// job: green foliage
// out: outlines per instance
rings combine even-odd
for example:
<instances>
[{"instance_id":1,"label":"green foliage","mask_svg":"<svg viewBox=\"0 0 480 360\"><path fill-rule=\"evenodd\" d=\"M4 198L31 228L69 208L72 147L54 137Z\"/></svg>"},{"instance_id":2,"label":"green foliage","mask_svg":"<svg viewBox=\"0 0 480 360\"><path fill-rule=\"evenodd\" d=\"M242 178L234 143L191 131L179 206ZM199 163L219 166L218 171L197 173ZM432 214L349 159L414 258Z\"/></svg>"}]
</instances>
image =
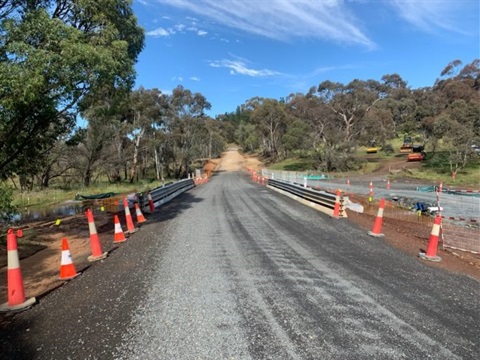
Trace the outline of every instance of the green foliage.
<instances>
[{"instance_id":1,"label":"green foliage","mask_svg":"<svg viewBox=\"0 0 480 360\"><path fill-rule=\"evenodd\" d=\"M313 160L309 159L293 157L278 162L268 167L269 169L274 170L298 171L304 171L311 170L315 169L315 164Z\"/></svg>"},{"instance_id":2,"label":"green foliage","mask_svg":"<svg viewBox=\"0 0 480 360\"><path fill-rule=\"evenodd\" d=\"M288 129L282 137L281 142L286 151L292 151L298 149L303 149L307 147L307 143L306 139L308 135L310 128L306 123L296 118L290 125L289 123Z\"/></svg>"},{"instance_id":3,"label":"green foliage","mask_svg":"<svg viewBox=\"0 0 480 360\"><path fill-rule=\"evenodd\" d=\"M0 225L6 225L10 223L12 219L12 215L16 212L16 207L12 204L13 196L13 190L8 186L0 181Z\"/></svg>"},{"instance_id":4,"label":"green foliage","mask_svg":"<svg viewBox=\"0 0 480 360\"><path fill-rule=\"evenodd\" d=\"M260 145L260 141L257 133L255 125L251 124L247 124L241 123L235 132L235 138L236 140L245 152L253 152L258 149Z\"/></svg>"},{"instance_id":5,"label":"green foliage","mask_svg":"<svg viewBox=\"0 0 480 360\"><path fill-rule=\"evenodd\" d=\"M108 88L129 88L133 85L134 71L133 65L143 46L144 37L143 31L136 23L129 0L87 0L79 1L67 0L59 2L45 1L29 2L6 1L3 5L0 27L0 172L3 179L15 173L34 173L37 169L31 165L42 159L60 135L68 133L74 125L78 110L85 109L99 96L99 91Z\"/></svg>"}]
</instances>

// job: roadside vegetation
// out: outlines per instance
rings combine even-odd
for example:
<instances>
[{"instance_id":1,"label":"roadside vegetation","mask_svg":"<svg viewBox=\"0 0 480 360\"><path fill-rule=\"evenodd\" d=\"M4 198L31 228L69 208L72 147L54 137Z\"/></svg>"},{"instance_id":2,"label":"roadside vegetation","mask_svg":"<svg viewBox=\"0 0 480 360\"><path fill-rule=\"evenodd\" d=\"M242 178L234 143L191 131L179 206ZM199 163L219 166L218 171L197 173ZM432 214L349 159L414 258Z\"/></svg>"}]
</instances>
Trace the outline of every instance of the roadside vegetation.
<instances>
[{"instance_id":1,"label":"roadside vegetation","mask_svg":"<svg viewBox=\"0 0 480 360\"><path fill-rule=\"evenodd\" d=\"M212 106L203 94L178 86L167 94L158 89L133 88L135 77L134 65L144 46L144 30L138 25L129 0L42 1L26 2L6 0L0 8L0 215L4 221L16 206L40 205L72 198L77 193L119 192L186 176L202 166L207 159L220 156L227 143L239 144L243 152L259 154L266 164L273 169L320 171L325 173L373 171L375 167L372 156L364 154L366 147L374 140L379 149L376 159L394 156L381 150L401 146L404 136L411 136L414 142L424 145L428 155L423 167L412 175L420 177L454 176L457 184L478 184L479 157L473 146L480 145L480 59L475 59L469 64L453 61L448 64L431 87L412 89L397 73L386 74L379 80L353 80L346 84L325 80L305 93L290 94L280 99L254 97L239 105L235 111L212 118L205 114Z\"/></svg>"}]
</instances>

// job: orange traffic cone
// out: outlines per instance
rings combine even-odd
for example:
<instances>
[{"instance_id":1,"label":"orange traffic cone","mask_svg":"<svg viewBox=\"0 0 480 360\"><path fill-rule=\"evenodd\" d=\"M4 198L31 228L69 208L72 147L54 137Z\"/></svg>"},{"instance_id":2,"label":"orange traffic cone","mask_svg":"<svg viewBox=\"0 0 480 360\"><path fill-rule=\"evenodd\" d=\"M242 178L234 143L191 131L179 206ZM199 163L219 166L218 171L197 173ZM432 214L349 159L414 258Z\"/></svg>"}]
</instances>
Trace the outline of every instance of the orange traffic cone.
<instances>
[{"instance_id":1,"label":"orange traffic cone","mask_svg":"<svg viewBox=\"0 0 480 360\"><path fill-rule=\"evenodd\" d=\"M426 253L421 252L419 255L422 259L427 260L438 262L442 260L441 257L437 256L437 248L441 225L441 216L437 215L434 220L434 222L428 244Z\"/></svg>"},{"instance_id":2,"label":"orange traffic cone","mask_svg":"<svg viewBox=\"0 0 480 360\"><path fill-rule=\"evenodd\" d=\"M66 238L62 238L62 247L61 262L59 280L68 280L73 278L79 275L76 270L72 260L70 252L68 243Z\"/></svg>"},{"instance_id":3,"label":"orange traffic cone","mask_svg":"<svg viewBox=\"0 0 480 360\"><path fill-rule=\"evenodd\" d=\"M147 198L149 203L150 212L153 213L155 211L155 207L152 197L150 193L150 190L147 194Z\"/></svg>"},{"instance_id":4,"label":"orange traffic cone","mask_svg":"<svg viewBox=\"0 0 480 360\"><path fill-rule=\"evenodd\" d=\"M135 203L136 217L138 225L139 224L143 223L147 220L146 219L141 211L140 207L139 207L138 203Z\"/></svg>"},{"instance_id":5,"label":"orange traffic cone","mask_svg":"<svg viewBox=\"0 0 480 360\"><path fill-rule=\"evenodd\" d=\"M336 198L333 213L333 217L338 219L340 216L340 202L341 190L338 190L336 194Z\"/></svg>"},{"instance_id":6,"label":"orange traffic cone","mask_svg":"<svg viewBox=\"0 0 480 360\"><path fill-rule=\"evenodd\" d=\"M13 229L9 229L7 235L8 268L7 282L8 292L8 302L0 305L0 312L5 312L20 311L28 308L33 305L36 301L35 297L26 300L25 296L23 278L21 271L18 253L16 236L15 235Z\"/></svg>"},{"instance_id":7,"label":"orange traffic cone","mask_svg":"<svg viewBox=\"0 0 480 360\"><path fill-rule=\"evenodd\" d=\"M119 219L117 215L114 215L114 243L120 243L126 241L126 238L122 229Z\"/></svg>"},{"instance_id":8,"label":"orange traffic cone","mask_svg":"<svg viewBox=\"0 0 480 360\"><path fill-rule=\"evenodd\" d=\"M383 218L383 214L385 205L385 198L381 198L378 211L374 223L372 231L369 231L368 234L372 236L379 237L383 237L384 235L381 231Z\"/></svg>"},{"instance_id":9,"label":"orange traffic cone","mask_svg":"<svg viewBox=\"0 0 480 360\"><path fill-rule=\"evenodd\" d=\"M93 213L91 209L87 209L87 216L89 227L90 236L90 240L92 255L87 258L89 262L105 259L107 256L107 252L102 252L102 250L94 221Z\"/></svg>"},{"instance_id":10,"label":"orange traffic cone","mask_svg":"<svg viewBox=\"0 0 480 360\"><path fill-rule=\"evenodd\" d=\"M131 215L127 198L125 197L123 202L124 206L126 220L127 226L127 233L131 234L134 233L139 230L134 226L133 220Z\"/></svg>"},{"instance_id":11,"label":"orange traffic cone","mask_svg":"<svg viewBox=\"0 0 480 360\"><path fill-rule=\"evenodd\" d=\"M369 196L373 196L374 195L373 186L372 180L369 185Z\"/></svg>"}]
</instances>

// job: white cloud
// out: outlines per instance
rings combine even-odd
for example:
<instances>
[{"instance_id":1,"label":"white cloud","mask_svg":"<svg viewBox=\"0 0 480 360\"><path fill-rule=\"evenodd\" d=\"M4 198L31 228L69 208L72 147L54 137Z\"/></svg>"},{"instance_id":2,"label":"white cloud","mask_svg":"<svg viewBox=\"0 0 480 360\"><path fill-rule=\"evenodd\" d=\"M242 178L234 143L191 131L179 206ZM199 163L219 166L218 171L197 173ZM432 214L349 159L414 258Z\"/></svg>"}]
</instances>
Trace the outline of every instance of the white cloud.
<instances>
[{"instance_id":1,"label":"white cloud","mask_svg":"<svg viewBox=\"0 0 480 360\"><path fill-rule=\"evenodd\" d=\"M230 69L230 74L234 75L238 74L253 77L269 77L279 75L281 73L267 69L255 70L257 69L248 68L244 61L240 60L232 60L222 59L224 60L212 61L209 64L210 66L216 68L225 68Z\"/></svg>"},{"instance_id":2,"label":"white cloud","mask_svg":"<svg viewBox=\"0 0 480 360\"><path fill-rule=\"evenodd\" d=\"M178 31L181 32L186 28L186 26L182 24L178 24L173 27Z\"/></svg>"},{"instance_id":3,"label":"white cloud","mask_svg":"<svg viewBox=\"0 0 480 360\"><path fill-rule=\"evenodd\" d=\"M375 47L374 42L365 34L360 25L360 21L353 14L348 6L348 2L340 0L297 0L293 1L283 0L254 1L236 0L223 1L215 0L156 0L162 3L178 8L190 10L196 14L206 17L218 24L262 36L282 41L291 41L300 38L320 39L351 44L359 44L369 48Z\"/></svg>"},{"instance_id":4,"label":"white cloud","mask_svg":"<svg viewBox=\"0 0 480 360\"><path fill-rule=\"evenodd\" d=\"M189 78L191 79L189 80L196 81L200 81L200 78L193 76Z\"/></svg>"},{"instance_id":5,"label":"white cloud","mask_svg":"<svg viewBox=\"0 0 480 360\"><path fill-rule=\"evenodd\" d=\"M228 39L224 38L220 38L220 41L223 42L229 43L230 41Z\"/></svg>"},{"instance_id":6,"label":"white cloud","mask_svg":"<svg viewBox=\"0 0 480 360\"><path fill-rule=\"evenodd\" d=\"M184 78L181 76L175 76L171 78L171 81L174 82L183 82Z\"/></svg>"},{"instance_id":7,"label":"white cloud","mask_svg":"<svg viewBox=\"0 0 480 360\"><path fill-rule=\"evenodd\" d=\"M172 31L160 27L154 30L147 32L146 33L147 36L162 37L166 37L171 35L172 33Z\"/></svg>"},{"instance_id":8,"label":"white cloud","mask_svg":"<svg viewBox=\"0 0 480 360\"><path fill-rule=\"evenodd\" d=\"M200 30L196 33L200 36L204 36L208 34L208 32L201 30Z\"/></svg>"},{"instance_id":9,"label":"white cloud","mask_svg":"<svg viewBox=\"0 0 480 360\"><path fill-rule=\"evenodd\" d=\"M462 28L462 20L458 11L470 4L469 1L461 0L450 1L430 0L392 0L391 4L401 17L414 26L422 30L431 32L438 28L459 33L466 33Z\"/></svg>"}]
</instances>

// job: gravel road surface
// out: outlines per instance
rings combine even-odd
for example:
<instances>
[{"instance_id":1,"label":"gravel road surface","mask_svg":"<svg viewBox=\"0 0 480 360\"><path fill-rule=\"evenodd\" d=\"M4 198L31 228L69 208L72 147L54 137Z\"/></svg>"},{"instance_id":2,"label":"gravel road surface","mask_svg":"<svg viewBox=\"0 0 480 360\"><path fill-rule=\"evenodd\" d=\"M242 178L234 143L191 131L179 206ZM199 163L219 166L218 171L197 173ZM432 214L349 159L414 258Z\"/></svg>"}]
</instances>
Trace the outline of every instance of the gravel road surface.
<instances>
[{"instance_id":1,"label":"gravel road surface","mask_svg":"<svg viewBox=\"0 0 480 360\"><path fill-rule=\"evenodd\" d=\"M250 181L245 172L220 172L207 184L190 190L156 212L139 231L101 262L94 263L90 269L58 290L42 298L34 308L18 315L0 330L0 358L5 359L427 359L477 359L480 347L480 283L470 278L441 271L386 245L382 240L370 237L361 229L345 220L336 220Z\"/></svg>"}]
</instances>

